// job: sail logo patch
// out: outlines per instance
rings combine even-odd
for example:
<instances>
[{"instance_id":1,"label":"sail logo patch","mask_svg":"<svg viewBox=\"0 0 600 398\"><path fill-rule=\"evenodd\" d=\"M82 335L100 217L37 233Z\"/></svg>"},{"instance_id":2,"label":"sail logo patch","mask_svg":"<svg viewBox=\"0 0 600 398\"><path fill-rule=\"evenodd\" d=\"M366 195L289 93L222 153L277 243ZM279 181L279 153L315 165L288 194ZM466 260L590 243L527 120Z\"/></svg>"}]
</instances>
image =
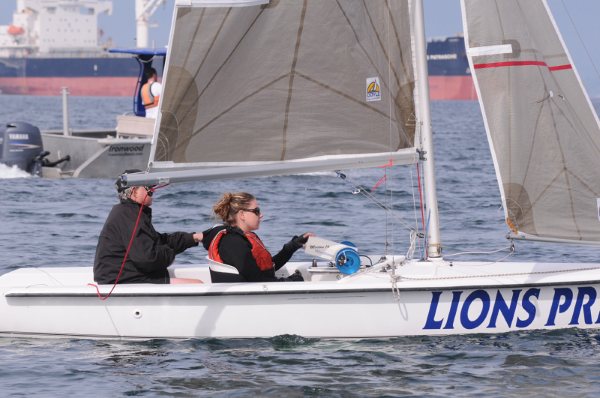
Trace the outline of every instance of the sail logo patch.
<instances>
[{"instance_id":1,"label":"sail logo patch","mask_svg":"<svg viewBox=\"0 0 600 398\"><path fill-rule=\"evenodd\" d=\"M366 79L366 102L378 101L382 100L381 99L381 93L379 77L372 77Z\"/></svg>"}]
</instances>

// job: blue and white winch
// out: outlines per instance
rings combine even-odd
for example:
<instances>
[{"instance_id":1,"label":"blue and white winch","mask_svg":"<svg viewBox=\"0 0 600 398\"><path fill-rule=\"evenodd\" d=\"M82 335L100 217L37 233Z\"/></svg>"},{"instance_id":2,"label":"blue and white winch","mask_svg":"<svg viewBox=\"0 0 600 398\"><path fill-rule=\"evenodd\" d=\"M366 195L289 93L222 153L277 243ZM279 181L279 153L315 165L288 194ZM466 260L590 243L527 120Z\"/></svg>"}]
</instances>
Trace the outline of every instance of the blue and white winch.
<instances>
[{"instance_id":1,"label":"blue and white winch","mask_svg":"<svg viewBox=\"0 0 600 398\"><path fill-rule=\"evenodd\" d=\"M348 275L352 274L358 271L361 265L357 248L350 242L344 241L339 243L321 238L312 236L308 240L305 246L305 252L310 255L318 257L333 262L340 272L340 273Z\"/></svg>"}]
</instances>

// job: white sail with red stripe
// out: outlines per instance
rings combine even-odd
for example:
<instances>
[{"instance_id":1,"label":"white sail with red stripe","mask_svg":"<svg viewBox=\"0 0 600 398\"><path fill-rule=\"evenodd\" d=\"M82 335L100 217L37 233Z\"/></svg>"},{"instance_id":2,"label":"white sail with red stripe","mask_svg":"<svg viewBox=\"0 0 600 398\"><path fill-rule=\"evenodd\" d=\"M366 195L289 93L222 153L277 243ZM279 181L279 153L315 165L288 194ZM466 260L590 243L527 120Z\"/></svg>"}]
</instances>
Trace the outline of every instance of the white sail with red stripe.
<instances>
[{"instance_id":1,"label":"white sail with red stripe","mask_svg":"<svg viewBox=\"0 0 600 398\"><path fill-rule=\"evenodd\" d=\"M462 0L465 43L478 94L498 179L507 222L515 237L555 241L600 242L600 138L600 129L597 117L585 92L545 0Z\"/></svg>"}]
</instances>

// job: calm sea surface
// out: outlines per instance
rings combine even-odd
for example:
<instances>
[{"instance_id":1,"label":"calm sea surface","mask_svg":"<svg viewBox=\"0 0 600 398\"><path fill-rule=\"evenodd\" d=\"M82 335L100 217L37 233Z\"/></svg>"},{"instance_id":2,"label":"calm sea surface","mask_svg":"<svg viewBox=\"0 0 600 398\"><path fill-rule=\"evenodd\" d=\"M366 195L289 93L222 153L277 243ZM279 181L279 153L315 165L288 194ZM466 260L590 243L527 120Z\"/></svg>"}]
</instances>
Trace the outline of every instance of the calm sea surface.
<instances>
[{"instance_id":1,"label":"calm sea surface","mask_svg":"<svg viewBox=\"0 0 600 398\"><path fill-rule=\"evenodd\" d=\"M298 336L280 336L269 339L226 340L148 341L0 338L0 396L273 396L371 397L388 396L560 396L595 397L600 393L600 336L597 331L570 331L515 333L493 336L423 337L353 340L309 339ZM170 186L156 193L154 206L155 224L159 231L200 230L214 223L210 208L224 190L249 191L257 195L266 215L259 234L274 251L292 236L309 230L332 240L352 240L363 253L406 252L408 237L407 227L416 223L413 208L416 180L415 168L405 167L388 171L387 183L374 190L376 199L393 208L395 213L386 212L362 195L353 194L356 185L372 188L384 175L385 169L349 171L344 181L332 173L235 181L190 183ZM36 178L13 178L16 172L0 167L0 274L23 266L91 266L98 235L112 204L117 203L112 180L47 180ZM445 253L498 250L508 246L499 195L478 106L476 102L440 102L433 105L440 215ZM27 121L47 130L62 127L61 98L41 98L0 95L0 122ZM128 98L70 98L72 128L114 127L116 115L132 108ZM547 245L517 242L517 252L510 260L599 261L598 249L576 246ZM201 263L207 253L198 247L178 256L177 263ZM507 255L507 250L493 254L465 256L461 259L499 259ZM299 252L295 259L306 258Z\"/></svg>"}]
</instances>

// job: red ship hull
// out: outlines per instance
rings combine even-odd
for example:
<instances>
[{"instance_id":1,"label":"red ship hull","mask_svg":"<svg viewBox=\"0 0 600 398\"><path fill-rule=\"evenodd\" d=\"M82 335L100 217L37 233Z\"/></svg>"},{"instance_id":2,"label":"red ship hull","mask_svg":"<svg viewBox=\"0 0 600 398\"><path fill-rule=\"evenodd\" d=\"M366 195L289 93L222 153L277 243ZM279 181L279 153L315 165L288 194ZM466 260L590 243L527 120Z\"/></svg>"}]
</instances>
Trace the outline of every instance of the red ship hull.
<instances>
[{"instance_id":1,"label":"red ship hull","mask_svg":"<svg viewBox=\"0 0 600 398\"><path fill-rule=\"evenodd\" d=\"M76 96L123 96L132 97L136 87L136 79L133 77L54 77L50 78L40 77L0 77L0 91L2 94L25 95L50 96L60 96L62 87L67 87L70 94Z\"/></svg>"},{"instance_id":2,"label":"red ship hull","mask_svg":"<svg viewBox=\"0 0 600 398\"><path fill-rule=\"evenodd\" d=\"M429 80L430 96L431 100L476 100L477 96L471 75L466 76L429 76Z\"/></svg>"}]
</instances>

